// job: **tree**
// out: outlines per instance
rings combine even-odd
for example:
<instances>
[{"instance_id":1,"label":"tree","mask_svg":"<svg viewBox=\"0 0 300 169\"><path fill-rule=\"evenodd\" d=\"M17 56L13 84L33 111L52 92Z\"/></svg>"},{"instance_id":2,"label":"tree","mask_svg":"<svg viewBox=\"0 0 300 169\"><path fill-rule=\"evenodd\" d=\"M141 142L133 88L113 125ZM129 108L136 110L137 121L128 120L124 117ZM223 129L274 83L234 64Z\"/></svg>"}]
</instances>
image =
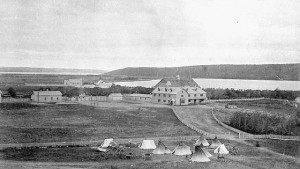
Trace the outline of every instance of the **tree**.
<instances>
[{"instance_id":1,"label":"tree","mask_svg":"<svg viewBox=\"0 0 300 169\"><path fill-rule=\"evenodd\" d=\"M15 92L14 88L10 87L7 91L9 95L10 94L11 97L16 97L16 90Z\"/></svg>"}]
</instances>

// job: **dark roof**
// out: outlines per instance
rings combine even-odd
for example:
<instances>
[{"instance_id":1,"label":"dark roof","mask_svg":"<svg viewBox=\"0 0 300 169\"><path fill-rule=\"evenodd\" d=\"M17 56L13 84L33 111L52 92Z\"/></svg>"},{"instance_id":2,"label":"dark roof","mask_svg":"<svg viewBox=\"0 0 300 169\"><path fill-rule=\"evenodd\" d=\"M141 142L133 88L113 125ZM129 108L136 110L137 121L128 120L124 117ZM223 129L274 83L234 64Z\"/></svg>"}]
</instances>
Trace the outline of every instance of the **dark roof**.
<instances>
[{"instance_id":1,"label":"dark roof","mask_svg":"<svg viewBox=\"0 0 300 169\"><path fill-rule=\"evenodd\" d=\"M165 78L161 79L154 87L156 88L157 87L183 87L187 86L194 87L201 87L192 79L185 79L169 78Z\"/></svg>"}]
</instances>

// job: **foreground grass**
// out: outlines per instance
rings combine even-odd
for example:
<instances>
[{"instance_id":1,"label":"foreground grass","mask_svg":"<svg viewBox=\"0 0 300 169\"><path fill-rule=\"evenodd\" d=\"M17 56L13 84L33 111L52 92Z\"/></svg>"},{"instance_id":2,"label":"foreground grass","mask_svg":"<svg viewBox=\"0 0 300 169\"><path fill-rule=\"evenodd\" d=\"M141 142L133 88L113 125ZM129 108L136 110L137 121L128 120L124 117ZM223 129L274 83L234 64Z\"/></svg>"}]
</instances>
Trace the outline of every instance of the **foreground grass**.
<instances>
[{"instance_id":1,"label":"foreground grass","mask_svg":"<svg viewBox=\"0 0 300 169\"><path fill-rule=\"evenodd\" d=\"M18 168L54 168L79 168L108 169L112 168L121 169L145 169L156 168L171 169L176 168L181 169L192 169L197 168L204 169L221 169L230 168L234 169L247 168L270 169L268 168L283 169L296 169L300 167L299 158L298 160L294 158L274 153L266 150L262 147L257 148L251 144L241 142L226 140L220 140L228 147L236 146L239 151L238 155L228 155L226 162L217 159L217 155L213 153L213 149L206 149L213 155L210 162L206 163L189 162L190 157L186 158L186 156L162 155L152 155L152 160L148 161L144 161L142 158L142 154L151 152L153 150L142 150L135 148L128 148L124 150L126 153L131 152L135 154L138 158L129 160L115 158L111 158L106 160L101 157L101 153L93 150L89 147L70 147L54 148L40 149L20 150L6 149L0 151L0 167L11 168L17 169ZM177 141L164 141L167 147L173 150L178 143ZM190 146L193 151L194 149L193 144L196 140L186 140L185 143Z\"/></svg>"},{"instance_id":2,"label":"foreground grass","mask_svg":"<svg viewBox=\"0 0 300 169\"><path fill-rule=\"evenodd\" d=\"M16 105L2 104L0 111L0 144L17 143L33 143L73 141L94 141L101 140L105 138L132 138L136 137L140 138L147 137L173 136L186 135L197 135L197 133L184 125L176 118L172 110L168 108L154 108L134 106L122 107L97 108L81 105L49 105L35 106L23 104L24 105Z\"/></svg>"}]
</instances>

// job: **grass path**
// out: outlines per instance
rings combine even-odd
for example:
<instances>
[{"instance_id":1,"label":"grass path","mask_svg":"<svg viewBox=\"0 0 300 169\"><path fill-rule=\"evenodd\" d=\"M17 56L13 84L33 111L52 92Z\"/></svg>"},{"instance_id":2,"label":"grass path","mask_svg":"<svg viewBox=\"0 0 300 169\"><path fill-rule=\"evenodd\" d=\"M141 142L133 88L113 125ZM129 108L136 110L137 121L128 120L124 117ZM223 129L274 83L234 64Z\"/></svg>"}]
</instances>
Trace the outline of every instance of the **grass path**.
<instances>
[{"instance_id":1,"label":"grass path","mask_svg":"<svg viewBox=\"0 0 300 169\"><path fill-rule=\"evenodd\" d=\"M195 127L199 129L210 134L211 135L207 137L213 137L213 135L215 135L228 138L234 138L238 136L238 134L231 131L225 128L220 125L214 120L212 115L211 112L211 108L201 105L202 106L197 106L173 107L174 113L178 116L186 123L190 124Z\"/></svg>"}]
</instances>

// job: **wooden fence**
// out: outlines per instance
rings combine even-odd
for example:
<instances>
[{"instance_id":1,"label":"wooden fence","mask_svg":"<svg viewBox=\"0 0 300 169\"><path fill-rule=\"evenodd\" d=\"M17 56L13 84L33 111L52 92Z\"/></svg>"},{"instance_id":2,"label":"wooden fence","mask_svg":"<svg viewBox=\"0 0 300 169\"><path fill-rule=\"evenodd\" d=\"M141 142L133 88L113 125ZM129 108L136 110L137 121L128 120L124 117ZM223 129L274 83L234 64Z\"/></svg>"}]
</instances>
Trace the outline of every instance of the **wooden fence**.
<instances>
[{"instance_id":1,"label":"wooden fence","mask_svg":"<svg viewBox=\"0 0 300 169\"><path fill-rule=\"evenodd\" d=\"M300 141L300 136L296 136L278 135L271 134L263 135L257 135L248 133L237 129L232 127L225 124L219 120L218 120L214 114L214 110L212 107L212 112L211 112L213 117L217 122L219 124L225 128L234 132L238 133L240 139L272 139L289 140L296 140Z\"/></svg>"},{"instance_id":2,"label":"wooden fence","mask_svg":"<svg viewBox=\"0 0 300 169\"><path fill-rule=\"evenodd\" d=\"M222 135L218 134L214 134L206 132L202 130L191 124L182 118L178 115L177 110L176 111L173 107L173 111L175 115L179 120L180 121L187 126L197 132L201 134L202 136L202 134L207 138L213 139L216 136L218 136L218 138L226 139L230 139L228 138L233 136L229 134L224 134Z\"/></svg>"}]
</instances>

